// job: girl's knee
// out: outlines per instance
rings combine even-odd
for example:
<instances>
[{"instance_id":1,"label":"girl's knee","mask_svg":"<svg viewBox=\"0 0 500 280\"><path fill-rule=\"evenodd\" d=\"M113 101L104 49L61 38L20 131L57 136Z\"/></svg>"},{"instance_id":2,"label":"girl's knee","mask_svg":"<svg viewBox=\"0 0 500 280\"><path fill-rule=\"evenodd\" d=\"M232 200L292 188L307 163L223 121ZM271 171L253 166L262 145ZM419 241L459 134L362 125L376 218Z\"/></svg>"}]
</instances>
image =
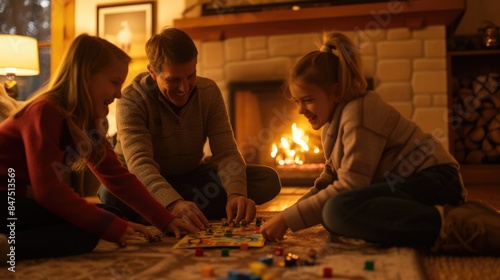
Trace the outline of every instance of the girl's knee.
<instances>
[{"instance_id":1,"label":"girl's knee","mask_svg":"<svg viewBox=\"0 0 500 280\"><path fill-rule=\"evenodd\" d=\"M326 201L323 207L322 214L323 225L328 231L333 233L337 233L339 228L343 226L344 220L344 215L342 214L343 210L341 210L342 199L338 199L338 196L334 196Z\"/></svg>"},{"instance_id":2,"label":"girl's knee","mask_svg":"<svg viewBox=\"0 0 500 280\"><path fill-rule=\"evenodd\" d=\"M354 192L348 191L339 194L327 200L323 208L322 215L323 224L325 228L329 231L333 233L339 234L343 234L344 232L350 225L349 217L356 210L352 207L356 207L359 203L356 202L356 196Z\"/></svg>"}]
</instances>

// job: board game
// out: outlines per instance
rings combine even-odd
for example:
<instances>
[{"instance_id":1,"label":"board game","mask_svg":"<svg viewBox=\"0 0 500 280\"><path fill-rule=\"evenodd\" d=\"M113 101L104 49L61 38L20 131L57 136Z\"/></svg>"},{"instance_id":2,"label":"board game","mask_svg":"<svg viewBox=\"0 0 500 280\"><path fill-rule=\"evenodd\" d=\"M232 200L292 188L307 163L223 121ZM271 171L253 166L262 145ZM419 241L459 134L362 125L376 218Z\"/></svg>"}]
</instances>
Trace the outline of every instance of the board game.
<instances>
[{"instance_id":1,"label":"board game","mask_svg":"<svg viewBox=\"0 0 500 280\"><path fill-rule=\"evenodd\" d=\"M207 248L226 247L239 247L244 243L250 247L263 247L265 243L265 240L260 232L260 227L253 223L248 225L242 224L235 225L221 222L219 223L211 223L211 227L205 230L195 234L187 234L178 242L174 245L173 249L184 248L194 248L203 247Z\"/></svg>"}]
</instances>

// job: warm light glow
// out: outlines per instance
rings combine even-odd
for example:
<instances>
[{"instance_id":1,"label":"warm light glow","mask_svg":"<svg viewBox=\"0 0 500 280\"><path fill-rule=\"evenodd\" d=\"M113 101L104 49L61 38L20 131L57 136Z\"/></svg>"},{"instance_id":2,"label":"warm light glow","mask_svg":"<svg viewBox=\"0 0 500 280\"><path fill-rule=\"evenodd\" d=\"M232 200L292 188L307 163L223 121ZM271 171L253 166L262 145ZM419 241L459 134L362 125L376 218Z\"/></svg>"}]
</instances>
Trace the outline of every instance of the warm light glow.
<instances>
[{"instance_id":1,"label":"warm light glow","mask_svg":"<svg viewBox=\"0 0 500 280\"><path fill-rule=\"evenodd\" d=\"M275 158L278 152L278 148L277 148L276 144L273 144L272 146L271 157Z\"/></svg>"},{"instance_id":2,"label":"warm light glow","mask_svg":"<svg viewBox=\"0 0 500 280\"><path fill-rule=\"evenodd\" d=\"M290 149L290 144L288 143L288 139L287 139L284 137L282 137L281 140L281 144L284 149Z\"/></svg>"},{"instance_id":3,"label":"warm light glow","mask_svg":"<svg viewBox=\"0 0 500 280\"><path fill-rule=\"evenodd\" d=\"M298 127L296 123L293 123L291 127L291 135L283 135L280 139L280 144L273 143L271 149L271 157L275 159L275 162L279 165L302 165L306 160L306 156L308 152L309 154L311 149L309 146L309 137L304 130ZM317 154L321 151L316 145L313 152Z\"/></svg>"},{"instance_id":4,"label":"warm light glow","mask_svg":"<svg viewBox=\"0 0 500 280\"><path fill-rule=\"evenodd\" d=\"M301 129L297 128L297 126L295 122L292 126L292 136L293 140L296 144L300 145L303 150L305 151L309 151L309 148L306 142L307 141L309 141L309 137L305 135L305 131Z\"/></svg>"},{"instance_id":5,"label":"warm light glow","mask_svg":"<svg viewBox=\"0 0 500 280\"><path fill-rule=\"evenodd\" d=\"M6 34L0 34L0 75L13 74L17 76L30 76L39 75L39 61L37 40L31 37L25 36Z\"/></svg>"}]
</instances>

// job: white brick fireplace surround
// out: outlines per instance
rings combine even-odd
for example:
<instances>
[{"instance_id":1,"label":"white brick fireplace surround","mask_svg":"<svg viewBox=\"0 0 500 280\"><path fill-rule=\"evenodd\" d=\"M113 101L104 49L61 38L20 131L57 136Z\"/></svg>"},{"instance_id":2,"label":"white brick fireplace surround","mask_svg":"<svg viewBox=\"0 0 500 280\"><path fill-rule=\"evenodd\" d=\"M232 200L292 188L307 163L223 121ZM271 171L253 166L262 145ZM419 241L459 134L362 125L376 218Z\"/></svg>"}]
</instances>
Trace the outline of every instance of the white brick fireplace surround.
<instances>
[{"instance_id":1,"label":"white brick fireplace surround","mask_svg":"<svg viewBox=\"0 0 500 280\"><path fill-rule=\"evenodd\" d=\"M448 148L446 48L446 25L432 25L421 29L397 28L361 30L343 32L359 47L367 77L373 78L376 92L405 116L414 121L425 131L432 133ZM195 41L199 51L198 74L215 80L228 101L228 82L237 82L283 80L299 57L316 48L314 43L321 38L321 32L265 36L236 37L218 41Z\"/></svg>"}]
</instances>

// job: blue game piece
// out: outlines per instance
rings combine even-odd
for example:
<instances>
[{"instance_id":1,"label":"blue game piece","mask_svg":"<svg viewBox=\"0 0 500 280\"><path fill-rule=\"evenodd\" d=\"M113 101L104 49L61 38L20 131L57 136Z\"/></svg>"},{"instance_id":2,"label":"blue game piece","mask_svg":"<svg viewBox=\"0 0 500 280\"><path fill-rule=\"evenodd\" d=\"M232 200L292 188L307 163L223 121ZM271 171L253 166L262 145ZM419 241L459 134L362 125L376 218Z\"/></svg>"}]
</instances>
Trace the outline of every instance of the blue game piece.
<instances>
[{"instance_id":1,"label":"blue game piece","mask_svg":"<svg viewBox=\"0 0 500 280\"><path fill-rule=\"evenodd\" d=\"M272 266L273 264L273 257L271 256L265 256L267 257L262 257L258 259L258 261L263 263L269 266Z\"/></svg>"},{"instance_id":2,"label":"blue game piece","mask_svg":"<svg viewBox=\"0 0 500 280\"><path fill-rule=\"evenodd\" d=\"M255 222L255 226L258 227L260 227L262 224L262 218L261 217L257 217Z\"/></svg>"},{"instance_id":3,"label":"blue game piece","mask_svg":"<svg viewBox=\"0 0 500 280\"><path fill-rule=\"evenodd\" d=\"M242 272L233 270L229 270L231 271L228 271L228 276L227 280L259 280L261 279L260 276L249 273Z\"/></svg>"}]
</instances>

